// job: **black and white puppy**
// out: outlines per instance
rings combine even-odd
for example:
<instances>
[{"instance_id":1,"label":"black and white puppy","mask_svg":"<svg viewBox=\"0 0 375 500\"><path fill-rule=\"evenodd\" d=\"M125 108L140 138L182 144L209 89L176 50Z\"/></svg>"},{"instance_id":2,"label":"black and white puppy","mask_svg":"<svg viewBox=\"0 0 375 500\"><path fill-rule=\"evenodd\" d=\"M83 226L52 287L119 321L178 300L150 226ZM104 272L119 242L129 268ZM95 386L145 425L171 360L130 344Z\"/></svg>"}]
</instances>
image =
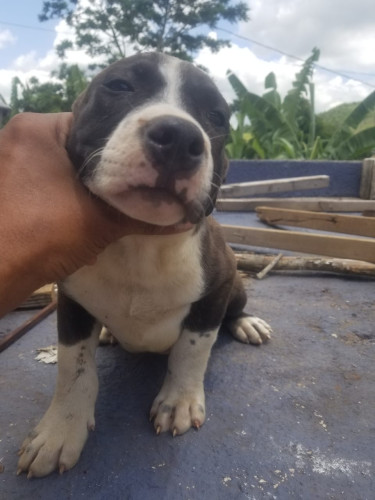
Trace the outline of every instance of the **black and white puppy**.
<instances>
[{"instance_id":1,"label":"black and white puppy","mask_svg":"<svg viewBox=\"0 0 375 500\"><path fill-rule=\"evenodd\" d=\"M264 322L243 312L247 297L237 273L234 256L224 241L219 225L209 216L227 169L224 146L229 126L229 108L209 77L191 64L162 54L144 53L117 62L99 74L74 105L74 122L68 145L68 149L79 176L90 191L126 215L157 225L186 225L187 231L172 235L127 236L107 248L93 265L82 268L61 284L58 311L58 379L55 395L49 408L39 424L29 435L21 447L18 472L28 471L28 477L45 475L58 468L61 472L75 466L89 433L95 426L94 411L98 388L94 354L103 324L127 351L169 353L168 368L164 383L151 408L151 416L157 433L169 430L175 435L185 433L191 426L199 428L205 420L204 376L211 350L223 319L236 339L246 343L259 344L270 337L270 327Z\"/></svg>"}]
</instances>

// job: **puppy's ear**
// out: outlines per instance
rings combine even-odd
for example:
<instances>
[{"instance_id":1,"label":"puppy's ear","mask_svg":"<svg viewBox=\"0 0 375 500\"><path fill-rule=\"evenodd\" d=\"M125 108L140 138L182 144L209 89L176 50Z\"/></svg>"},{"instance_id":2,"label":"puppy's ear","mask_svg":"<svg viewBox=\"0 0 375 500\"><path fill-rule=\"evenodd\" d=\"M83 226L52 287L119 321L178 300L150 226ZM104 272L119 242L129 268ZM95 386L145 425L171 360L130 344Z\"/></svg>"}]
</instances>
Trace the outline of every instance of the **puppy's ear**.
<instances>
[{"instance_id":1,"label":"puppy's ear","mask_svg":"<svg viewBox=\"0 0 375 500\"><path fill-rule=\"evenodd\" d=\"M73 116L73 120L72 127L69 134L66 146L68 153L73 164L77 166L77 168L83 163L83 159L79 153L79 146L80 142L77 137L77 131L79 127L80 117L82 111L87 101L87 89L79 95L73 103L72 108Z\"/></svg>"},{"instance_id":2,"label":"puppy's ear","mask_svg":"<svg viewBox=\"0 0 375 500\"><path fill-rule=\"evenodd\" d=\"M214 209L217 197L222 183L224 182L229 165L229 161L225 154L226 153L222 153L220 161L220 166L218 169L215 165L213 177L211 184L211 189L208 201L206 205L205 215L207 216L211 214Z\"/></svg>"},{"instance_id":3,"label":"puppy's ear","mask_svg":"<svg viewBox=\"0 0 375 500\"><path fill-rule=\"evenodd\" d=\"M86 96L87 92L85 89L76 99L73 103L72 108L73 115L76 116L79 114L80 110L86 101L87 100Z\"/></svg>"}]
</instances>

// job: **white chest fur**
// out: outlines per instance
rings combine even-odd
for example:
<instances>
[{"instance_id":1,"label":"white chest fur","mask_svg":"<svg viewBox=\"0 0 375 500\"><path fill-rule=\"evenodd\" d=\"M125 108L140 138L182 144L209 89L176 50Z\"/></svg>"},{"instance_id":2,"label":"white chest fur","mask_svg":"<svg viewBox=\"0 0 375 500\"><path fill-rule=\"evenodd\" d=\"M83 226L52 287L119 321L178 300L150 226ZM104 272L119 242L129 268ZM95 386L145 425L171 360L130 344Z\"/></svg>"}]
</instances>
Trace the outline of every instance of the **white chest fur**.
<instances>
[{"instance_id":1,"label":"white chest fur","mask_svg":"<svg viewBox=\"0 0 375 500\"><path fill-rule=\"evenodd\" d=\"M190 305L199 298L204 287L200 256L200 239L199 232L194 235L189 232L170 236L134 236L126 237L108 247L99 257L95 265L82 268L66 280L64 284L65 291L108 328L121 344L130 351L141 351L162 352L168 350L176 341L180 333L182 321L189 311Z\"/></svg>"}]
</instances>

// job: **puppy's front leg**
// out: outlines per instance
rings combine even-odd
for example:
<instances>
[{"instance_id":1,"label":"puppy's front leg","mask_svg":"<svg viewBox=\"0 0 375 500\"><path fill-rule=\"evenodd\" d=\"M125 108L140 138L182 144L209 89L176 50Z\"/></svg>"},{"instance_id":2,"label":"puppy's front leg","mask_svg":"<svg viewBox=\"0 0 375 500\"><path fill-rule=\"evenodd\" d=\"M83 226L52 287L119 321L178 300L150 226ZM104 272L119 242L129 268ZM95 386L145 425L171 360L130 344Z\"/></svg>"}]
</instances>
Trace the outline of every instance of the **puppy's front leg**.
<instances>
[{"instance_id":1,"label":"puppy's front leg","mask_svg":"<svg viewBox=\"0 0 375 500\"><path fill-rule=\"evenodd\" d=\"M63 313L68 319L64 321L74 328L81 328L79 339L75 344L71 338L65 337L65 343L61 342L64 337L61 325L59 325L58 368L58 376L56 390L50 406L40 422L24 441L19 452L18 474L24 471L28 471L28 478L45 476L58 468L61 473L73 467L78 460L88 435L88 430L95 429L94 408L98 390L98 380L96 372L95 353L98 342L100 327L87 312L81 309L81 317L77 319L75 315L70 316L71 308Z\"/></svg>"},{"instance_id":2,"label":"puppy's front leg","mask_svg":"<svg viewBox=\"0 0 375 500\"><path fill-rule=\"evenodd\" d=\"M182 332L179 339L171 350L168 361L168 370L162 387L151 408L150 418L154 420L154 426L158 434L170 429L174 436L186 432L191 426L198 428L204 423L205 415L204 377L211 349L217 337L218 328L202 333L193 332L185 328Z\"/></svg>"}]
</instances>

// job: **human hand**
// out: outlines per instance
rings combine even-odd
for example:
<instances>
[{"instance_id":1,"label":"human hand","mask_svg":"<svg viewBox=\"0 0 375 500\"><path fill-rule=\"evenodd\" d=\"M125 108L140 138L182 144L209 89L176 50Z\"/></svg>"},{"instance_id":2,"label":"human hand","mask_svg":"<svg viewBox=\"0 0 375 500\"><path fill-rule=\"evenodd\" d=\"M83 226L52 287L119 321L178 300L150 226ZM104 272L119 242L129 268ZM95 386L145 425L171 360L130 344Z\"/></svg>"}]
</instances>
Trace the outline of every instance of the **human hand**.
<instances>
[{"instance_id":1,"label":"human hand","mask_svg":"<svg viewBox=\"0 0 375 500\"><path fill-rule=\"evenodd\" d=\"M169 233L183 230L184 228L161 228L131 219L118 212L90 194L77 178L67 153L65 145L72 119L72 113L41 114L25 113L13 118L0 132L0 254L3 264L3 274L11 278L12 274L23 278L23 282L32 281L30 293L36 288L44 283L56 281L64 278L84 265L93 263L97 255L110 243L127 234L142 234ZM15 287L14 282L8 280L8 286Z\"/></svg>"}]
</instances>

